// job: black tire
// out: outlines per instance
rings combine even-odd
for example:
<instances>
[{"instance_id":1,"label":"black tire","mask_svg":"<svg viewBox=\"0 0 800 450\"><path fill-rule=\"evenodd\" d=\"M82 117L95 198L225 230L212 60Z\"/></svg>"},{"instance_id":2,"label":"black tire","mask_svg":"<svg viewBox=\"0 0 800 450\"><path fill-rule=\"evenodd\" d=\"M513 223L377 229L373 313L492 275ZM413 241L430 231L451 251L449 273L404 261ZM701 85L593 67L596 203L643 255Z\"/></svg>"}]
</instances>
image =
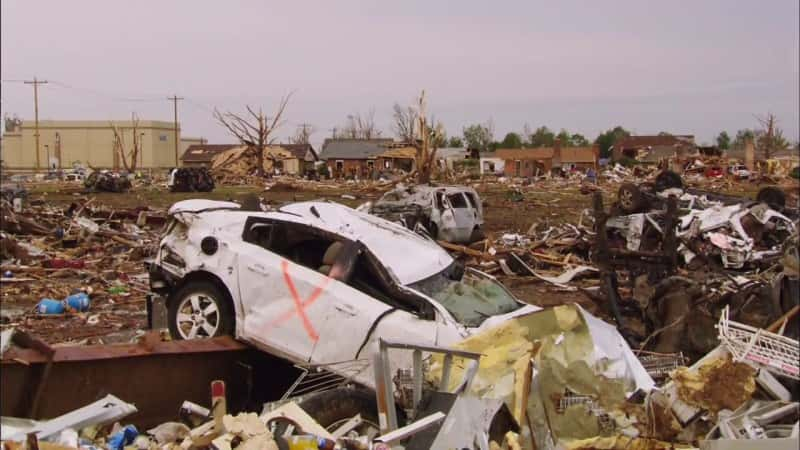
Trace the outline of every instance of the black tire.
<instances>
[{"instance_id":1,"label":"black tire","mask_svg":"<svg viewBox=\"0 0 800 450\"><path fill-rule=\"evenodd\" d=\"M184 327L179 327L178 316L182 309L184 314L190 313L194 308L191 302L191 296L197 296L201 310L206 311L211 302L216 306L216 317L209 314L204 318L205 323L199 321L195 334L195 338L207 338L233 334L235 330L235 316L229 296L213 283L206 281L190 281L177 290L174 294L170 295L168 305L168 325L170 333L173 339L178 340L191 339L192 322L186 321ZM206 322L213 327L213 332L209 333L208 328L204 326ZM194 316L200 313L195 311Z\"/></svg>"},{"instance_id":2,"label":"black tire","mask_svg":"<svg viewBox=\"0 0 800 450\"><path fill-rule=\"evenodd\" d=\"M677 188L683 189L684 185L681 176L675 172L670 170L664 170L657 176L654 183L656 192L660 192L666 190L666 189Z\"/></svg>"},{"instance_id":3,"label":"black tire","mask_svg":"<svg viewBox=\"0 0 800 450\"><path fill-rule=\"evenodd\" d=\"M438 227L434 222L430 221L428 226L427 228L429 233L433 240L439 240L438 233Z\"/></svg>"},{"instance_id":4,"label":"black tire","mask_svg":"<svg viewBox=\"0 0 800 450\"><path fill-rule=\"evenodd\" d=\"M625 183L620 186L618 193L618 201L621 211L626 214L632 214L640 212L645 207L645 199L639 187L631 183Z\"/></svg>"},{"instance_id":5,"label":"black tire","mask_svg":"<svg viewBox=\"0 0 800 450\"><path fill-rule=\"evenodd\" d=\"M299 406L315 419L321 426L331 431L359 413L363 420L372 426L379 428L379 423L376 397L374 392L361 388L351 388L345 387L322 392L312 396L302 401ZM402 417L398 415L398 422L403 422Z\"/></svg>"},{"instance_id":6,"label":"black tire","mask_svg":"<svg viewBox=\"0 0 800 450\"><path fill-rule=\"evenodd\" d=\"M756 200L760 202L765 203L771 207L776 208L781 208L785 207L786 203L786 197L784 192L780 189L776 187L772 186L768 186L759 190L757 195Z\"/></svg>"},{"instance_id":7,"label":"black tire","mask_svg":"<svg viewBox=\"0 0 800 450\"><path fill-rule=\"evenodd\" d=\"M484 239L485 235L481 228L477 225L473 230L470 237L470 244Z\"/></svg>"},{"instance_id":8,"label":"black tire","mask_svg":"<svg viewBox=\"0 0 800 450\"><path fill-rule=\"evenodd\" d=\"M93 189L94 188L98 178L99 174L96 171L89 174L84 181L84 186L89 189Z\"/></svg>"}]
</instances>

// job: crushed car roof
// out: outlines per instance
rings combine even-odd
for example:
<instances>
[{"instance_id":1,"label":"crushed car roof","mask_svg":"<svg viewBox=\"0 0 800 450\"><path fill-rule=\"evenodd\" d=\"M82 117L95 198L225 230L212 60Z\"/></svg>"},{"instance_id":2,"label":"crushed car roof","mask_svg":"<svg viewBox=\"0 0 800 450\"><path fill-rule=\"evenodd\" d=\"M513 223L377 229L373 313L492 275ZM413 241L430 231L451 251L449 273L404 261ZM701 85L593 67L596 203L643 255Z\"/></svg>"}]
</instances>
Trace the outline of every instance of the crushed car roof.
<instances>
[{"instance_id":1,"label":"crushed car roof","mask_svg":"<svg viewBox=\"0 0 800 450\"><path fill-rule=\"evenodd\" d=\"M288 204L275 211L266 212L246 211L240 210L237 203L207 200L186 200L174 204L170 209L170 214L185 213L200 213L215 226L223 226L230 229L229 225L239 222L243 225L248 217L260 217L308 225L343 237L350 240L362 242L394 275L400 284L407 285L437 274L452 264L453 258L434 242L423 238L401 226L377 217L357 211L344 205L332 202L312 201ZM240 236L241 229L237 228L237 232Z\"/></svg>"}]
</instances>

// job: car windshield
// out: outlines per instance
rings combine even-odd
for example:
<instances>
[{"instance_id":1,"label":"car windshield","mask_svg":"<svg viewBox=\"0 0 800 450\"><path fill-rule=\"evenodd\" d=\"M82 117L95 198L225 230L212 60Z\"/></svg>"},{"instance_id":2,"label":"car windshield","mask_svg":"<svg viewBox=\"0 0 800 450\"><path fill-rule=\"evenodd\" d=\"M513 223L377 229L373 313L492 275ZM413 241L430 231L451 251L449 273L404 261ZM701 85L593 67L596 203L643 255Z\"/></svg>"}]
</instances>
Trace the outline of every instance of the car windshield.
<instances>
[{"instance_id":1,"label":"car windshield","mask_svg":"<svg viewBox=\"0 0 800 450\"><path fill-rule=\"evenodd\" d=\"M427 295L435 300L451 313L458 322L469 327L476 327L489 317L508 313L523 307L497 281L487 278L481 278L473 274L465 273L461 280L454 280L450 275L452 267L438 274L410 285L410 287Z\"/></svg>"}]
</instances>

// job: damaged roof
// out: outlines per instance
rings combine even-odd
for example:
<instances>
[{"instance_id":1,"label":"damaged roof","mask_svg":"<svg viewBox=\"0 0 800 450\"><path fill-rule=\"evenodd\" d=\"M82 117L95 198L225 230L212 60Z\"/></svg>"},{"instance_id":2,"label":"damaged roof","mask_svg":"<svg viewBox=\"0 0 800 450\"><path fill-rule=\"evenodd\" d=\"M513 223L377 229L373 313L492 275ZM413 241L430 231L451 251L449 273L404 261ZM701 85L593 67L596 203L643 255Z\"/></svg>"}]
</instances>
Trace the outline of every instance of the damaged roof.
<instances>
[{"instance_id":1,"label":"damaged roof","mask_svg":"<svg viewBox=\"0 0 800 450\"><path fill-rule=\"evenodd\" d=\"M402 147L398 148L392 148L388 149L377 156L384 158L409 159L414 159L416 155L416 149L413 147Z\"/></svg>"},{"instance_id":2,"label":"damaged roof","mask_svg":"<svg viewBox=\"0 0 800 450\"><path fill-rule=\"evenodd\" d=\"M509 149L498 149L495 153L497 158L500 158L506 160L539 160L552 159L554 154L554 149L550 147L546 147L542 148Z\"/></svg>"},{"instance_id":3,"label":"damaged roof","mask_svg":"<svg viewBox=\"0 0 800 450\"><path fill-rule=\"evenodd\" d=\"M318 155L311 144L286 144L280 143L279 146L285 149L294 155L297 159L309 161L315 161L319 159Z\"/></svg>"},{"instance_id":4,"label":"damaged roof","mask_svg":"<svg viewBox=\"0 0 800 450\"><path fill-rule=\"evenodd\" d=\"M599 147L591 146L585 146L583 147L563 147L559 149L560 161L563 163L595 163L599 157Z\"/></svg>"},{"instance_id":5,"label":"damaged roof","mask_svg":"<svg viewBox=\"0 0 800 450\"><path fill-rule=\"evenodd\" d=\"M216 155L231 149L241 146L241 144L195 144L189 146L181 157L181 160L185 162L198 162L196 163L205 162L210 163Z\"/></svg>"},{"instance_id":6,"label":"damaged roof","mask_svg":"<svg viewBox=\"0 0 800 450\"><path fill-rule=\"evenodd\" d=\"M319 157L324 160L337 159L366 159L375 158L382 153L386 151L393 141L391 138L381 139L329 139L325 140Z\"/></svg>"},{"instance_id":7,"label":"damaged roof","mask_svg":"<svg viewBox=\"0 0 800 450\"><path fill-rule=\"evenodd\" d=\"M236 236L241 236L243 226L248 217L261 217L307 225L339 235L349 240L362 242L394 276L400 284L407 285L437 274L453 263L453 258L435 242L426 239L402 226L369 214L360 212L339 203L315 201L294 203L286 205L275 211L263 212L237 210L239 205L231 202L193 199L177 202L170 209L170 214L191 214L204 212L204 218L214 225L217 230L226 230Z\"/></svg>"},{"instance_id":8,"label":"damaged roof","mask_svg":"<svg viewBox=\"0 0 800 450\"><path fill-rule=\"evenodd\" d=\"M630 136L619 139L614 143L614 148L623 149L646 147L685 145L695 146L694 135L672 135L666 134L664 135L646 135Z\"/></svg>"}]
</instances>

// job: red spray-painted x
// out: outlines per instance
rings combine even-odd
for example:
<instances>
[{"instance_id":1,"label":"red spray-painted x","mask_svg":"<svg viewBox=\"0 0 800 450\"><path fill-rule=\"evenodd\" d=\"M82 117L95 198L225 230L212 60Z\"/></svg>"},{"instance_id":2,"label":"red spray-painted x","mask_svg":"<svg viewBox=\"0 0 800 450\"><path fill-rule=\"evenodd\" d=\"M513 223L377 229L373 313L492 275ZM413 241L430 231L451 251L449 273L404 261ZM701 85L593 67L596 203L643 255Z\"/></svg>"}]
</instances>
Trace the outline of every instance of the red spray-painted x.
<instances>
[{"instance_id":1,"label":"red spray-painted x","mask_svg":"<svg viewBox=\"0 0 800 450\"><path fill-rule=\"evenodd\" d=\"M284 260L281 265L284 279L296 308L289 310L272 322L273 326L283 323L296 314L300 317L306 332L311 340L315 342L319 339L319 336L310 320L306 314L305 310L309 307L317 300L324 290L331 278L326 276L320 285L315 288L307 299L302 300L292 279L288 270L289 266L288 262Z\"/></svg>"}]
</instances>

